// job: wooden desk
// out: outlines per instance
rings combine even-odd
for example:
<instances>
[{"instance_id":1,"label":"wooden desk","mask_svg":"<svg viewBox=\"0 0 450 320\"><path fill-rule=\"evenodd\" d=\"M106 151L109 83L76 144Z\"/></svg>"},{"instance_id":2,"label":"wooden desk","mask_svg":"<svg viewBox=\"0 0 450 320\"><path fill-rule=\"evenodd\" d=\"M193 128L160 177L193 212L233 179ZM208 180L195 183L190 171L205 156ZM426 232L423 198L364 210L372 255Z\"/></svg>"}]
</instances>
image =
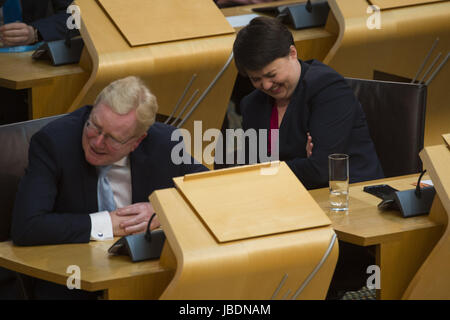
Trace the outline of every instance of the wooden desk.
<instances>
[{"instance_id":1,"label":"wooden desk","mask_svg":"<svg viewBox=\"0 0 450 320\"><path fill-rule=\"evenodd\" d=\"M259 164L188 175L174 179L177 188L156 190L149 198L159 217L172 251L171 255L161 253L161 264L176 270L174 277L160 299L215 300L243 300L292 299L325 299L338 257L338 248L331 222L284 162L275 165ZM275 174L270 174L273 168L279 171ZM311 282L304 282L311 276Z\"/></svg>"},{"instance_id":2,"label":"wooden desk","mask_svg":"<svg viewBox=\"0 0 450 320\"><path fill-rule=\"evenodd\" d=\"M404 219L395 211L380 212L376 206L381 200L362 191L362 186L386 183L400 190L413 188L412 184L418 179L416 174L402 177L384 179L350 185L350 208L348 213L330 213L327 188L309 191L312 196L327 213L340 240L362 246L376 246L376 262L381 271L381 289L376 292L379 299L400 299L406 288L442 234L445 225L438 221L433 221L428 215ZM158 260L135 263L131 263L127 257L108 257L107 250L114 241L84 243L82 244L59 245L30 247L17 247L8 242L0 243L0 266L29 275L65 285L69 275L66 271L69 265L78 265L81 269L81 288L89 291L104 290L106 299L157 299L172 279L175 270L167 263Z\"/></svg>"},{"instance_id":3,"label":"wooden desk","mask_svg":"<svg viewBox=\"0 0 450 320\"><path fill-rule=\"evenodd\" d=\"M417 299L446 300L450 300L450 276L448 272L450 269L450 230L448 226L450 211L450 169L448 165L450 161L449 134L442 135L447 144L428 147L421 151L420 156L429 174L432 178L435 186L436 194L442 204L430 213L430 217L444 225L445 230L441 238L432 251L417 273L403 296L404 299Z\"/></svg>"},{"instance_id":4,"label":"wooden desk","mask_svg":"<svg viewBox=\"0 0 450 320\"><path fill-rule=\"evenodd\" d=\"M32 119L44 117L59 114L66 112L87 79L88 75L80 66L76 64L53 67L49 61L36 61L31 59L32 51L20 53L0 53L0 86L14 90L25 89L29 89L29 114Z\"/></svg>"},{"instance_id":5,"label":"wooden desk","mask_svg":"<svg viewBox=\"0 0 450 320\"><path fill-rule=\"evenodd\" d=\"M108 299L157 299L166 287L173 275L173 271L160 266L159 260L154 260L135 263L131 263L128 257L122 256L108 256L107 249L114 243L115 240L100 242L91 242L87 244L76 244L41 246L23 247L14 246L9 242L0 242L0 266L28 275L56 283L66 285L68 278L73 273L66 273L69 265L76 265L80 267L81 275L81 289L89 291L104 291L103 298Z\"/></svg>"},{"instance_id":6,"label":"wooden desk","mask_svg":"<svg viewBox=\"0 0 450 320\"><path fill-rule=\"evenodd\" d=\"M376 205L382 200L363 191L363 186L385 183L399 190L413 189L412 183L417 182L418 174L405 176L352 184L349 191L349 213L340 213L330 212L328 197L329 192L327 188L309 191L311 195L328 214L332 222L333 227L340 240L361 246L376 246L376 264L380 267L381 275L381 289L377 291L377 299L400 299L412 279L442 234L444 228L443 224L433 220L428 216L421 216L404 219L398 211L380 211Z\"/></svg>"}]
</instances>

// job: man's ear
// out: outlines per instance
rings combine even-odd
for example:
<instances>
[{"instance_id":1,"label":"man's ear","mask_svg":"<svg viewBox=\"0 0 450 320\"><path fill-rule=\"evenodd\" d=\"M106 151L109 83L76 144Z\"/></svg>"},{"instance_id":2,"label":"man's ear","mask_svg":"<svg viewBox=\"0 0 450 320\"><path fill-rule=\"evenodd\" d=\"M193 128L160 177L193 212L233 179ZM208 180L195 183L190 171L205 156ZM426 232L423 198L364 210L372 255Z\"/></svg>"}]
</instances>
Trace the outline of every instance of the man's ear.
<instances>
[{"instance_id":1,"label":"man's ear","mask_svg":"<svg viewBox=\"0 0 450 320\"><path fill-rule=\"evenodd\" d=\"M290 48L289 55L290 57L296 59L297 61L298 57L298 54L295 46L293 45L291 45Z\"/></svg>"},{"instance_id":2,"label":"man's ear","mask_svg":"<svg viewBox=\"0 0 450 320\"><path fill-rule=\"evenodd\" d=\"M132 146L131 152L135 150L147 135L147 132L146 132L140 136L134 143Z\"/></svg>"}]
</instances>

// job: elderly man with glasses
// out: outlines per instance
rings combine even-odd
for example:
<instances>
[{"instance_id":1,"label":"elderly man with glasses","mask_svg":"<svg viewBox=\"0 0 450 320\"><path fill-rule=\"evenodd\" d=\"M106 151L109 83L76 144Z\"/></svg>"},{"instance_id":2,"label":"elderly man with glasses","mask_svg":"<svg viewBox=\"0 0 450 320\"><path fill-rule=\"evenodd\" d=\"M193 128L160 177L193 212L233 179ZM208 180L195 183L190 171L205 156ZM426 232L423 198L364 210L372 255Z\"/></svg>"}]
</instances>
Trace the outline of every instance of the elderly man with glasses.
<instances>
[{"instance_id":1,"label":"elderly man with glasses","mask_svg":"<svg viewBox=\"0 0 450 320\"><path fill-rule=\"evenodd\" d=\"M137 77L128 77L116 81L104 88L97 98L93 106L85 106L50 123L32 137L29 150L29 165L19 187L14 208L12 226L12 241L18 245L35 245L89 242L91 240L104 240L145 231L148 222L154 211L147 197L155 190L174 186L171 178L208 169L192 160L190 164L174 164L171 158L172 147L180 142L171 140L171 135L175 128L155 122L156 113L158 108L156 98ZM42 297L55 298L50 292L57 293L52 288L40 292ZM152 221L151 230L160 225L156 217ZM58 297L65 297L59 293Z\"/></svg>"}]
</instances>

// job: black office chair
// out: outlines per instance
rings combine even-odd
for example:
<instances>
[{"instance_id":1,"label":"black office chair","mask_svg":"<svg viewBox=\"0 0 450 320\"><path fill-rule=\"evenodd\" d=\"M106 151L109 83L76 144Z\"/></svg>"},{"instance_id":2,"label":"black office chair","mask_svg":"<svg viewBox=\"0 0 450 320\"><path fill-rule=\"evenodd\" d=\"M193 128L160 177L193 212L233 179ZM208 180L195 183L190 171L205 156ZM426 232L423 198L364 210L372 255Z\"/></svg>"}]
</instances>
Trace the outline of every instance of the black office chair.
<instances>
[{"instance_id":1,"label":"black office chair","mask_svg":"<svg viewBox=\"0 0 450 320\"><path fill-rule=\"evenodd\" d=\"M30 140L33 134L39 130L48 123L62 116L60 115L51 117L10 124L0 126L0 145L2 148L2 153L0 156L0 241L7 241L10 237L11 217L14 204L15 196L21 178L24 174L28 161L28 149ZM27 281L26 277L23 277L16 273L0 267L0 299L15 299L28 298L25 282Z\"/></svg>"},{"instance_id":2,"label":"black office chair","mask_svg":"<svg viewBox=\"0 0 450 320\"><path fill-rule=\"evenodd\" d=\"M422 171L422 163L418 154L424 148L424 136L427 87L422 84L414 84L398 82L345 78L360 102L365 113L370 133L386 177L396 176L420 172Z\"/></svg>"}]
</instances>

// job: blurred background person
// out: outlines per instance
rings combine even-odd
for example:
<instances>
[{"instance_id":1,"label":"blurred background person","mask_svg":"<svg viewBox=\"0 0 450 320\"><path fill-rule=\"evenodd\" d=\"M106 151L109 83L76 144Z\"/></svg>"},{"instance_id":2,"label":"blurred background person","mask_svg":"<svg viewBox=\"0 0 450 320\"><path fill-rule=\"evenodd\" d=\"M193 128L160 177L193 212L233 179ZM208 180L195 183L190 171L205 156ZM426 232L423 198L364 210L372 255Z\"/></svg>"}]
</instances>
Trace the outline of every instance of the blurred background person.
<instances>
[{"instance_id":1,"label":"blurred background person","mask_svg":"<svg viewBox=\"0 0 450 320\"><path fill-rule=\"evenodd\" d=\"M0 47L32 45L40 41L51 41L65 39L68 30L66 26L66 22L69 16L66 12L67 8L72 2L72 0L0 0ZM28 89L16 90L0 87L0 125L3 124L28 120ZM76 30L70 35L74 36L80 33ZM0 60L2 54L14 54L12 53L0 53Z\"/></svg>"},{"instance_id":2,"label":"blurred background person","mask_svg":"<svg viewBox=\"0 0 450 320\"><path fill-rule=\"evenodd\" d=\"M66 12L67 8L72 2L72 0L0 0L0 14L2 18L0 22L0 39L4 46L15 46L32 44L43 40L50 41L64 39L67 31L66 22L69 16Z\"/></svg>"}]
</instances>

